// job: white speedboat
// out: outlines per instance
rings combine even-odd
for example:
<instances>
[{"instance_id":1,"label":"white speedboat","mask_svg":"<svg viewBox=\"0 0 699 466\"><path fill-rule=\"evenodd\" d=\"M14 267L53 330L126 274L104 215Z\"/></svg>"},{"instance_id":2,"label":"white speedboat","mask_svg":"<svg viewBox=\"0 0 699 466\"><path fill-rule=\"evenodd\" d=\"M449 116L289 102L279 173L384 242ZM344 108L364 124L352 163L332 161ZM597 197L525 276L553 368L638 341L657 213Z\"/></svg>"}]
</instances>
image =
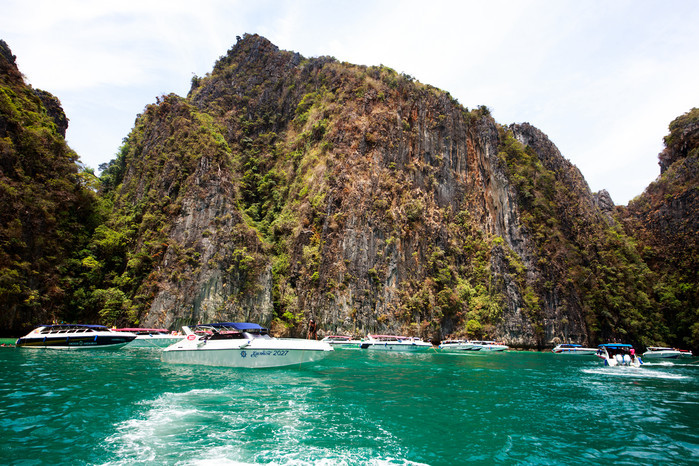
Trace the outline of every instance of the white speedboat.
<instances>
[{"instance_id":1,"label":"white speedboat","mask_svg":"<svg viewBox=\"0 0 699 466\"><path fill-rule=\"evenodd\" d=\"M583 347L578 344L560 344L555 347L551 350L554 354L575 355L594 355L597 353L597 349L593 348L589 348Z\"/></svg>"},{"instance_id":2,"label":"white speedboat","mask_svg":"<svg viewBox=\"0 0 699 466\"><path fill-rule=\"evenodd\" d=\"M474 345L473 341L465 340L445 340L440 343L438 348L444 352L456 352L473 351Z\"/></svg>"},{"instance_id":3,"label":"white speedboat","mask_svg":"<svg viewBox=\"0 0 699 466\"><path fill-rule=\"evenodd\" d=\"M182 340L185 336L179 333L174 332L170 332L166 329L140 328L120 328L114 330L118 332L126 332L135 334L136 338L129 344L129 347L165 347Z\"/></svg>"},{"instance_id":4,"label":"white speedboat","mask_svg":"<svg viewBox=\"0 0 699 466\"><path fill-rule=\"evenodd\" d=\"M603 360L605 366L615 367L616 366L625 366L640 367L643 363L640 357L636 356L634 348L630 344L612 343L598 345L597 356Z\"/></svg>"},{"instance_id":5,"label":"white speedboat","mask_svg":"<svg viewBox=\"0 0 699 466\"><path fill-rule=\"evenodd\" d=\"M23 337L19 338L16 343L16 347L33 348L72 349L117 349L134 340L137 335L127 332L117 332L101 325L75 324L55 324L40 326Z\"/></svg>"},{"instance_id":6,"label":"white speedboat","mask_svg":"<svg viewBox=\"0 0 699 466\"><path fill-rule=\"evenodd\" d=\"M415 337L400 336L392 335L368 335L366 339L362 340L360 347L364 349L387 351L418 352L423 351L427 351L433 348L432 344Z\"/></svg>"},{"instance_id":7,"label":"white speedboat","mask_svg":"<svg viewBox=\"0 0 699 466\"><path fill-rule=\"evenodd\" d=\"M328 355L334 350L327 342L299 339L278 339L270 336L267 329L253 323L215 323L183 328L185 338L163 350L161 358L164 362L218 366L260 368L288 366L317 361Z\"/></svg>"},{"instance_id":8,"label":"white speedboat","mask_svg":"<svg viewBox=\"0 0 699 466\"><path fill-rule=\"evenodd\" d=\"M472 341L473 346L471 351L492 352L500 352L509 349L509 346L493 341Z\"/></svg>"},{"instance_id":9,"label":"white speedboat","mask_svg":"<svg viewBox=\"0 0 699 466\"><path fill-rule=\"evenodd\" d=\"M643 359L668 359L691 358L693 355L691 351L667 347L648 347L646 352L643 353Z\"/></svg>"},{"instance_id":10,"label":"white speedboat","mask_svg":"<svg viewBox=\"0 0 699 466\"><path fill-rule=\"evenodd\" d=\"M359 349L362 342L361 340L357 340L352 337L348 336L336 335L331 335L323 338L321 341L326 342L336 349Z\"/></svg>"}]
</instances>

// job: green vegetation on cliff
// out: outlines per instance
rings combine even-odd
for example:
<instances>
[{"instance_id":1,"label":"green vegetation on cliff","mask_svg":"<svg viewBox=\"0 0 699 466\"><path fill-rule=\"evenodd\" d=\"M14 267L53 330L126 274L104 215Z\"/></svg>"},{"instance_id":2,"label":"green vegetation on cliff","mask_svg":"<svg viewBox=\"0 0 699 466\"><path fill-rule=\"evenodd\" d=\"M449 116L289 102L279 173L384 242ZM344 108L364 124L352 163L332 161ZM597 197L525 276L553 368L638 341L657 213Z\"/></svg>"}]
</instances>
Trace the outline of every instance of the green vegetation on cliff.
<instances>
[{"instance_id":1,"label":"green vegetation on cliff","mask_svg":"<svg viewBox=\"0 0 699 466\"><path fill-rule=\"evenodd\" d=\"M66 144L62 133L66 119L56 99L46 92L34 90L25 83L5 42L0 41L0 301L1 305L0 326L4 332L11 332L18 328L56 319L72 319L77 317L71 307L76 289L73 276L81 266L76 256L82 247L86 244L99 220L96 197L93 190L97 181L90 172L82 171L77 166L78 157ZM44 102L48 102L53 107L50 113Z\"/></svg>"},{"instance_id":2,"label":"green vegetation on cliff","mask_svg":"<svg viewBox=\"0 0 699 466\"><path fill-rule=\"evenodd\" d=\"M637 238L637 248L643 259L656 275L652 283L652 291L657 313L661 316L667 330L657 341L667 344L679 344L699 349L699 109L695 108L676 119L669 125L670 134L664 138L665 148L659 157L662 171L661 176L647 187L644 193L636 198L625 208L620 208L619 216L625 223L627 232Z\"/></svg>"},{"instance_id":3,"label":"green vegetation on cliff","mask_svg":"<svg viewBox=\"0 0 699 466\"><path fill-rule=\"evenodd\" d=\"M0 289L5 327L12 330L46 319L90 320L112 325L178 326L202 320L252 320L273 326L275 333L300 335L308 318L314 316L325 333L401 332L436 339L447 335L498 338L519 346L542 347L564 339L592 343L614 338L638 344L681 344L697 348L699 331L697 297L697 110L673 121L661 160L664 175L626 209L602 210L577 168L566 161L543 133L527 124L499 126L484 106L469 112L447 93L383 66L355 66L326 57L308 59L280 49L257 35L244 35L205 77L195 77L187 98L167 94L145 108L113 161L103 166L99 182L76 167L77 157L62 140L66 122L56 98L25 86L5 46L0 101L0 179L1 213Z\"/></svg>"},{"instance_id":4,"label":"green vegetation on cliff","mask_svg":"<svg viewBox=\"0 0 699 466\"><path fill-rule=\"evenodd\" d=\"M590 199L580 194L589 191L579 172L557 157L553 157L539 141L537 153L531 145L525 146L503 127L500 158L507 167L509 178L517 190L522 223L535 246L536 260L540 274L526 288L532 296L558 295L562 307L581 306L587 329L592 340L603 341L614 339L650 344L667 335L667 327L656 310L652 297L653 274L637 252L634 239L626 235L615 221L605 221L598 209L590 209ZM531 130L519 125L515 129L520 134ZM526 305L530 312L536 312L536 306ZM579 303L570 301L577 298Z\"/></svg>"}]
</instances>

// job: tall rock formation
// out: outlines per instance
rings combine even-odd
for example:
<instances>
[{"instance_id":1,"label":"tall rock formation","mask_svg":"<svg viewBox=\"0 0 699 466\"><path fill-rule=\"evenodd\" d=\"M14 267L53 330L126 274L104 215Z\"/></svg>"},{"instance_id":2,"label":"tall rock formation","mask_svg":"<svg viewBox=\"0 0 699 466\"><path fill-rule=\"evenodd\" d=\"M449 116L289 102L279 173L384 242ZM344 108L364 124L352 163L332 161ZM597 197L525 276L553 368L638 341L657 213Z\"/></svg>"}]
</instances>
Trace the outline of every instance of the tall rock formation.
<instances>
[{"instance_id":1,"label":"tall rock formation","mask_svg":"<svg viewBox=\"0 0 699 466\"><path fill-rule=\"evenodd\" d=\"M543 132L526 123L503 126L496 123L485 106L469 111L445 92L383 66L366 67L342 63L330 57L309 58L280 49L258 35L244 35L205 77L194 77L188 96L164 95L140 114L114 161L102 167L100 201L108 213L104 221L84 231L93 231L88 244L81 243L64 278L76 313L63 315L89 316L109 325L136 324L174 328L201 321L250 320L271 326L275 334L302 336L308 319L314 316L322 333L400 332L438 340L448 335L502 339L512 346L542 348L564 340L592 344L614 338L638 344L665 343L688 344L699 330L696 313L679 311L696 289L695 254L674 254L674 263L661 265L662 246L696 232L693 113L671 128L661 183L675 183L675 191L651 198L662 205L635 202L626 210L615 206L605 191L593 194L578 169L566 160ZM60 139L66 125L49 96L36 92L31 97ZM15 80L19 74L10 66L4 74ZM0 120L0 130L8 132L6 120ZM17 261L5 276L18 270Z\"/></svg>"},{"instance_id":2,"label":"tall rock formation","mask_svg":"<svg viewBox=\"0 0 699 466\"><path fill-rule=\"evenodd\" d=\"M663 341L680 343L695 348L699 348L699 109L695 108L674 120L669 126L670 133L664 139L666 148L658 155L662 173L642 194L630 202L627 208L620 208L620 216L624 221L628 232L638 238L638 248L646 261L658 277L653 286L653 296L657 302L657 308L663 322L668 328L669 337L665 337Z\"/></svg>"},{"instance_id":3,"label":"tall rock formation","mask_svg":"<svg viewBox=\"0 0 699 466\"><path fill-rule=\"evenodd\" d=\"M67 120L58 100L46 91L36 90L26 84L16 65L15 58L6 42L0 41L0 334L15 335L29 325L65 318L75 318L80 315L80 306L75 303L73 274L79 273L79 261L76 253L85 246L96 223L96 198L89 186L97 184L94 176L80 171L76 163L79 157L66 145L64 138Z\"/></svg>"},{"instance_id":4,"label":"tall rock formation","mask_svg":"<svg viewBox=\"0 0 699 466\"><path fill-rule=\"evenodd\" d=\"M273 323L279 331L299 335L307 319L314 316L326 332L406 332L436 339L451 334L502 338L518 346L542 346L563 338L586 342L590 336L612 336L625 318L600 316L596 306L610 294L593 290L604 275L588 255L600 259L595 248L612 236L624 244L616 227L599 209L580 172L563 157L543 133L527 124L499 127L484 107L468 112L448 94L385 67L354 66L326 57L308 59L279 49L262 37L247 34L218 62L209 76L194 78L188 99L168 96L141 115L119 158L105 172L106 193L115 199L115 227L127 216L133 217L133 236L119 272L129 277L131 316L154 326L202 320L244 318ZM134 254L149 258L140 275L129 259ZM142 235L156 229L160 236L148 243ZM149 215L160 216L157 223L144 225ZM635 299L620 291L621 299Z\"/></svg>"}]
</instances>

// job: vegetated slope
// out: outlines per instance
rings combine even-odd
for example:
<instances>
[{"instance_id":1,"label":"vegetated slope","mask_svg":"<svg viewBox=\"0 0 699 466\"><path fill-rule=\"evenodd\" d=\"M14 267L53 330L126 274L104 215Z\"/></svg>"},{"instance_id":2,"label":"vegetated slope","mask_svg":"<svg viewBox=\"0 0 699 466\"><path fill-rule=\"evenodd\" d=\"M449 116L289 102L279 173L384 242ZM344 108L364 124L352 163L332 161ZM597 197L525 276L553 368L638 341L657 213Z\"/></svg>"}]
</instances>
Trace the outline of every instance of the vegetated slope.
<instances>
[{"instance_id":1,"label":"vegetated slope","mask_svg":"<svg viewBox=\"0 0 699 466\"><path fill-rule=\"evenodd\" d=\"M662 341L667 344L681 344L699 349L699 109L694 108L669 124L670 133L664 138L665 148L659 155L661 174L642 194L630 202L627 208L619 208L620 217L624 219L627 231L638 238L638 248L646 262L657 275L653 285L653 296L662 315L661 321L668 327Z\"/></svg>"},{"instance_id":2,"label":"vegetated slope","mask_svg":"<svg viewBox=\"0 0 699 466\"><path fill-rule=\"evenodd\" d=\"M57 99L47 92L34 89L26 84L15 63L15 59L6 43L0 40L0 307L0 328L3 334L14 335L28 325L65 318L75 318L79 311L74 305L75 283L72 278L79 271L80 263L76 258L78 252L88 241L92 230L98 221L96 197L88 185L96 186L96 179L89 173L81 173L77 165L78 157L66 144L64 139L68 121Z\"/></svg>"},{"instance_id":3,"label":"vegetated slope","mask_svg":"<svg viewBox=\"0 0 699 466\"><path fill-rule=\"evenodd\" d=\"M579 171L563 157L545 134L527 123L503 126L493 120L486 107L466 110L447 93L382 66L356 66L325 57L307 59L296 53L283 51L258 35L246 35L203 77L194 77L188 97L166 95L144 109L114 160L103 167L99 199L86 186L90 174L80 172L62 137L68 122L54 97L26 86L6 45L2 50L1 177L0 288L4 327L10 329L55 319L176 328L200 321L249 320L272 326L276 334L302 336L308 318L316 317L322 333L402 332L434 339L449 335L496 338L521 347L543 347L563 340L591 344L614 338L636 343L696 344L696 164L695 111L673 122L662 159L665 172L629 209L615 208L605 191L593 195Z\"/></svg>"},{"instance_id":4,"label":"vegetated slope","mask_svg":"<svg viewBox=\"0 0 699 466\"><path fill-rule=\"evenodd\" d=\"M308 317L315 316L324 332L406 332L432 338L452 334L501 338L520 346L543 346L562 339L584 342L619 337L640 342L657 330L649 279L650 270L599 197L592 194L579 171L565 160L544 134L527 124L504 127L494 122L485 106L468 112L448 94L383 66L356 66L325 57L308 59L279 49L261 36L245 35L206 77L194 77L189 97L167 96L140 115L119 156L103 174L106 195L114 201L114 216L108 224L115 233L129 232L109 288L124 293L111 317L164 325L202 320L247 318L275 325L276 331L300 334Z\"/></svg>"}]
</instances>

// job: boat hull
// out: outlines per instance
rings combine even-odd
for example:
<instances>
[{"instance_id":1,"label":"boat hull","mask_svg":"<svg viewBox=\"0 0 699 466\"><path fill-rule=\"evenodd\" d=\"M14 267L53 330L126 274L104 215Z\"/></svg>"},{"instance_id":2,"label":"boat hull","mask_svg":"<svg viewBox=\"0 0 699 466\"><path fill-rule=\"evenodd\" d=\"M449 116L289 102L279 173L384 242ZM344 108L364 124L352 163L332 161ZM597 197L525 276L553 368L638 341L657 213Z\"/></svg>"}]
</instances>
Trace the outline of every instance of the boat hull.
<instances>
[{"instance_id":1,"label":"boat hull","mask_svg":"<svg viewBox=\"0 0 699 466\"><path fill-rule=\"evenodd\" d=\"M493 341L488 341L475 340L471 341L449 342L444 343L439 346L440 350L444 352L458 353L467 352L503 352L510 348L506 345L497 343Z\"/></svg>"},{"instance_id":2,"label":"boat hull","mask_svg":"<svg viewBox=\"0 0 699 466\"><path fill-rule=\"evenodd\" d=\"M678 359L682 357L680 352L679 351L675 352L647 352L643 353L643 359Z\"/></svg>"},{"instance_id":3,"label":"boat hull","mask_svg":"<svg viewBox=\"0 0 699 466\"><path fill-rule=\"evenodd\" d=\"M361 345L361 342L357 341L356 342L352 342L342 343L333 342L329 343L334 349L360 349Z\"/></svg>"},{"instance_id":4,"label":"boat hull","mask_svg":"<svg viewBox=\"0 0 699 466\"><path fill-rule=\"evenodd\" d=\"M440 352L453 353L457 353L468 352L473 351L474 347L473 343L469 341L451 341L449 342L444 342L438 346Z\"/></svg>"},{"instance_id":5,"label":"boat hull","mask_svg":"<svg viewBox=\"0 0 699 466\"><path fill-rule=\"evenodd\" d=\"M129 348L136 347L157 347L162 348L167 347L180 341L185 337L183 336L177 336L173 337L167 336L163 337L153 336L139 336L131 342L128 346Z\"/></svg>"},{"instance_id":6,"label":"boat hull","mask_svg":"<svg viewBox=\"0 0 699 466\"><path fill-rule=\"evenodd\" d=\"M502 352L506 351L509 347L502 345L498 345L496 346L487 346L475 347L470 351L489 352Z\"/></svg>"},{"instance_id":7,"label":"boat hull","mask_svg":"<svg viewBox=\"0 0 699 466\"><path fill-rule=\"evenodd\" d=\"M304 364L321 360L332 352L333 348L328 344L316 341L300 340L279 340L275 339L243 340L236 342L227 341L221 342L212 341L208 342L197 339L183 341L164 349L161 357L162 361L169 363L232 367L261 368L280 367Z\"/></svg>"},{"instance_id":8,"label":"boat hull","mask_svg":"<svg viewBox=\"0 0 699 466\"><path fill-rule=\"evenodd\" d=\"M472 347L462 347L450 346L448 347L439 347L440 351L440 352L451 353L469 353L474 351Z\"/></svg>"},{"instance_id":9,"label":"boat hull","mask_svg":"<svg viewBox=\"0 0 699 466\"><path fill-rule=\"evenodd\" d=\"M641 359L637 357L633 358L626 355L622 356L617 354L616 356L606 357L602 357L605 366L614 367L624 366L631 367L640 367L643 363Z\"/></svg>"},{"instance_id":10,"label":"boat hull","mask_svg":"<svg viewBox=\"0 0 699 466\"><path fill-rule=\"evenodd\" d=\"M15 346L25 348L72 350L103 349L117 349L122 347L131 342L135 338L123 336L113 336L87 335L85 336L60 336L40 338L20 338L17 342Z\"/></svg>"},{"instance_id":11,"label":"boat hull","mask_svg":"<svg viewBox=\"0 0 699 466\"><path fill-rule=\"evenodd\" d=\"M362 341L358 340L351 339L350 337L334 336L330 336L322 339L321 341L329 344L335 349L360 349Z\"/></svg>"},{"instance_id":12,"label":"boat hull","mask_svg":"<svg viewBox=\"0 0 699 466\"><path fill-rule=\"evenodd\" d=\"M428 351L433 348L432 346L411 344L389 343L378 342L376 343L365 342L360 345L361 349L375 350L380 351L403 352L424 352Z\"/></svg>"},{"instance_id":13,"label":"boat hull","mask_svg":"<svg viewBox=\"0 0 699 466\"><path fill-rule=\"evenodd\" d=\"M597 351L596 349L559 349L551 351L555 354L570 355L596 355Z\"/></svg>"}]
</instances>

